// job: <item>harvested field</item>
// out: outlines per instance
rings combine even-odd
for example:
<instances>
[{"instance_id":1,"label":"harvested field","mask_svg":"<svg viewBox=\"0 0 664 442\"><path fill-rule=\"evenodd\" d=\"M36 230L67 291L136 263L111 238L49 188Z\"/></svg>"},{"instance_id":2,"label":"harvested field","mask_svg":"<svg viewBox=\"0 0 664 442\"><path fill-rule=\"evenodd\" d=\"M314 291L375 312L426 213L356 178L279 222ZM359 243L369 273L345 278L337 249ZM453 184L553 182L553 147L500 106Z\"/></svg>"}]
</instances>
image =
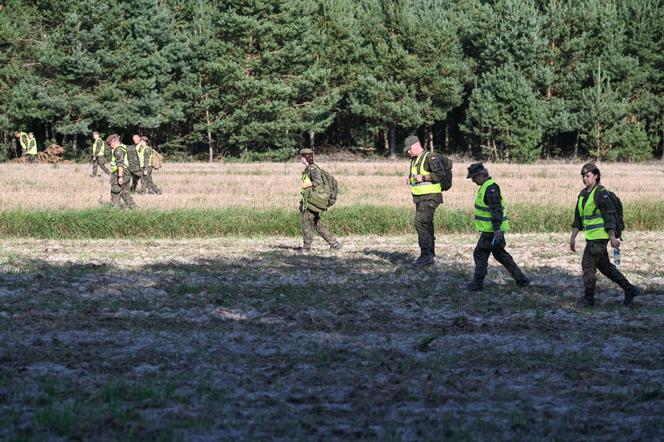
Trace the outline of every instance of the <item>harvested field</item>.
<instances>
[{"instance_id":1,"label":"harvested field","mask_svg":"<svg viewBox=\"0 0 664 442\"><path fill-rule=\"evenodd\" d=\"M136 195L136 201L142 208L153 209L243 207L254 208L281 208L296 210L299 199L299 182L302 166L298 163L252 163L246 164L166 163L163 168L155 172L154 179L165 194L157 197ZM45 165L0 164L0 185L3 191L0 197L0 210L15 209L79 209L99 207L110 201L110 186L106 175L100 178L90 178L91 166L87 164ZM505 191L510 204L528 204L571 207L582 186L579 173L581 164L551 163L529 165L487 164L493 176ZM370 205L402 207L412 207L412 199L403 178L408 169L408 159L397 161L363 162L326 162L321 159L321 165L337 177L341 187L338 206ZM603 175L603 184L619 193L624 203L661 201L661 190L664 185L664 163L638 164L611 163L599 165ZM454 184L451 191L445 193L445 207L452 209L471 209L476 186L465 178L467 163L459 162L454 165Z\"/></svg>"},{"instance_id":2,"label":"harvested field","mask_svg":"<svg viewBox=\"0 0 664 442\"><path fill-rule=\"evenodd\" d=\"M344 250L331 254L318 239L313 257L295 253L295 238L136 241L102 240L74 241L3 239L0 257L0 439L165 440L367 439L374 440L421 440L588 439L661 440L664 436L664 258L662 232L632 234L623 247L623 272L648 291L632 308L623 308L617 288L600 277L599 305L593 310L575 308L573 299L581 294L579 255L567 251L567 234L509 235L508 248L536 283L529 289L516 288L503 270L492 266L487 290L473 295L460 288L471 272L475 235L454 235L439 237L439 256L435 269L415 272L407 265L416 253L414 236L344 238Z\"/></svg>"}]
</instances>

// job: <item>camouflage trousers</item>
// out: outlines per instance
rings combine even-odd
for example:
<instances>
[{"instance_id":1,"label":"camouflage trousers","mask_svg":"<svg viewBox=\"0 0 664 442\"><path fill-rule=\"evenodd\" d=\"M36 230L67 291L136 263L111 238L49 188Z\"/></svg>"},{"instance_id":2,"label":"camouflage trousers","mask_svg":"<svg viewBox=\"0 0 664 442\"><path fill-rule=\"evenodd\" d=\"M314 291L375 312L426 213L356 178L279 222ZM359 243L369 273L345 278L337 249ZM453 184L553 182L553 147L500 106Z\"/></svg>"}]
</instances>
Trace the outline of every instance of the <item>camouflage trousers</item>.
<instances>
[{"instance_id":1,"label":"camouflage trousers","mask_svg":"<svg viewBox=\"0 0 664 442\"><path fill-rule=\"evenodd\" d=\"M110 170L106 167L105 162L106 162L104 157L102 156L97 156L93 158L92 163L92 174L93 176L97 176L97 171L98 167L102 169L106 174L111 174Z\"/></svg>"},{"instance_id":2,"label":"camouflage trousers","mask_svg":"<svg viewBox=\"0 0 664 442\"><path fill-rule=\"evenodd\" d=\"M416 207L414 222L414 226L418 236L418 241L421 255L426 255L435 256L434 214L437 208L442 202L442 193L428 195L414 196L414 200Z\"/></svg>"},{"instance_id":3,"label":"camouflage trousers","mask_svg":"<svg viewBox=\"0 0 664 442\"><path fill-rule=\"evenodd\" d=\"M609 279L620 286L625 291L631 290L633 286L625 277L610 261L607 250L608 239L602 240L590 240L586 242L582 262L584 289L584 296L589 299L593 299L596 286L596 271L598 270Z\"/></svg>"},{"instance_id":4,"label":"camouflage trousers","mask_svg":"<svg viewBox=\"0 0 664 442\"><path fill-rule=\"evenodd\" d=\"M321 223L320 213L313 212L310 210L305 208L301 210L303 237L303 248L308 249L310 248L313 241L313 230L316 230L330 246L336 242L336 238L331 233L326 226Z\"/></svg>"},{"instance_id":5,"label":"camouflage trousers","mask_svg":"<svg viewBox=\"0 0 664 442\"><path fill-rule=\"evenodd\" d=\"M130 190L132 193L137 191L136 190L139 182L142 178L142 171L138 170L140 171L133 171L135 172L129 171L129 172L131 184L130 186Z\"/></svg>"},{"instance_id":6,"label":"camouflage trousers","mask_svg":"<svg viewBox=\"0 0 664 442\"><path fill-rule=\"evenodd\" d=\"M110 180L111 186L111 206L116 207L123 208L122 200L127 208L133 209L138 208L130 194L131 180L127 173L123 177L123 181L122 185L118 184L118 177L117 172L112 172Z\"/></svg>"},{"instance_id":7,"label":"camouflage trousers","mask_svg":"<svg viewBox=\"0 0 664 442\"><path fill-rule=\"evenodd\" d=\"M496 244L492 245L494 234L490 232L481 232L481 234L473 254L475 264L474 279L475 282L482 282L487 273L489 255L490 257L491 253L497 261L502 264L515 281L519 282L527 279L513 259L511 255L505 250L506 243L504 238Z\"/></svg>"},{"instance_id":8,"label":"camouflage trousers","mask_svg":"<svg viewBox=\"0 0 664 442\"><path fill-rule=\"evenodd\" d=\"M144 170L148 173L143 175L142 174L141 183L141 187L138 192L141 194L149 193L156 194L161 194L161 190L157 187L152 178L152 173L153 169L151 166Z\"/></svg>"}]
</instances>

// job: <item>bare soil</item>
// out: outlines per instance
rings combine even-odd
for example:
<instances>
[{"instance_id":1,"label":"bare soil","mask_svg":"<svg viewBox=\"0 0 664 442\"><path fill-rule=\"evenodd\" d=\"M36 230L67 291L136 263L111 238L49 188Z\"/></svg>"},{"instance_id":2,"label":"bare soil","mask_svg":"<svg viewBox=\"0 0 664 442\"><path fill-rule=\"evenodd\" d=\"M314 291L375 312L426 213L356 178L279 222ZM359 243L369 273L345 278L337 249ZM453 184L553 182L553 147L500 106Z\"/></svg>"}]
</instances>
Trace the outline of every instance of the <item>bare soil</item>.
<instances>
[{"instance_id":1,"label":"bare soil","mask_svg":"<svg viewBox=\"0 0 664 442\"><path fill-rule=\"evenodd\" d=\"M459 235L439 238L437 264L432 268L417 271L408 264L416 257L415 237L343 237L344 250L332 253L319 238L311 255L298 254L296 241L285 238L140 241L91 241L3 240L0 257L0 440L267 440L318 439L423 440L584 439L659 440L664 438L664 233L630 232L623 248L623 272L648 292L631 308L623 307L620 289L600 276L597 308L577 308L573 300L581 294L580 255L567 251L567 234L510 235L507 248L535 282L528 289L517 288L503 269L492 265L484 292L468 293L462 287L471 275L475 236Z\"/></svg>"}]
</instances>

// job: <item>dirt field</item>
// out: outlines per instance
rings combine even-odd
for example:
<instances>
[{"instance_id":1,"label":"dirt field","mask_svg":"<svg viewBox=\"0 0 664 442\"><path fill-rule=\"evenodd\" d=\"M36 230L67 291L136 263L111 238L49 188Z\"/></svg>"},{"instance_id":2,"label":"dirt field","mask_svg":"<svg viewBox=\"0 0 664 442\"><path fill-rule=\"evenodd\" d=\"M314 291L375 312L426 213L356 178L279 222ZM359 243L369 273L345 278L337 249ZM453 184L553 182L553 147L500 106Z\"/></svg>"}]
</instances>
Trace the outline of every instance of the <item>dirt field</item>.
<instances>
[{"instance_id":1,"label":"dirt field","mask_svg":"<svg viewBox=\"0 0 664 442\"><path fill-rule=\"evenodd\" d=\"M155 209L241 207L296 209L299 201L299 188L302 165L298 163L258 163L246 164L168 163L154 174L154 180L164 193L160 196L135 196L140 207ZM41 165L0 164L0 210L15 208L38 209L79 209L99 207L110 201L110 187L107 176L90 178L91 167L85 164ZM509 203L523 203L572 206L582 186L579 172L582 164L549 163L528 165L486 164L491 173L504 190ZM408 172L408 159L397 161L367 162L331 162L321 161L321 165L336 176L340 184L339 207L361 204L412 207L412 199L403 178ZM603 175L602 183L619 194L623 202L661 200L661 190L664 185L664 163L641 164L612 163L599 165ZM466 177L468 162L459 162L454 165L453 189L445 194L445 207L453 209L470 209L477 187Z\"/></svg>"},{"instance_id":2,"label":"dirt field","mask_svg":"<svg viewBox=\"0 0 664 442\"><path fill-rule=\"evenodd\" d=\"M343 251L333 254L317 240L314 256L299 256L294 239L167 241L72 241L2 240L0 258L0 440L264 440L268 439L477 440L532 439L599 440L661 440L664 436L664 233L632 233L623 246L623 272L649 292L631 308L623 308L619 289L600 277L599 305L593 310L575 308L574 299L581 294L579 255L566 251L567 235L511 235L507 247L536 283L529 289L517 289L502 269L491 267L488 288L478 295L465 292L461 286L469 277L475 236L440 237L436 269L414 272L407 264L415 256L416 242L413 236L345 238Z\"/></svg>"}]
</instances>

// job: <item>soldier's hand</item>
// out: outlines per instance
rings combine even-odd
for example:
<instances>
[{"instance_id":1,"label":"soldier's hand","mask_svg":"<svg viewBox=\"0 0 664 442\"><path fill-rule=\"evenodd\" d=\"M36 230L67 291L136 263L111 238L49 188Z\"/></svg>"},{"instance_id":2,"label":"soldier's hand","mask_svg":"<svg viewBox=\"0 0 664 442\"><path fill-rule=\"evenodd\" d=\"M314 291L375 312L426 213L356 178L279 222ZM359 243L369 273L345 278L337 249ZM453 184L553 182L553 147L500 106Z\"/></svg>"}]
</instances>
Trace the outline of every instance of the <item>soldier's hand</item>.
<instances>
[{"instance_id":1,"label":"soldier's hand","mask_svg":"<svg viewBox=\"0 0 664 442\"><path fill-rule=\"evenodd\" d=\"M118 184L121 185L122 185L123 181L123 177L118 177Z\"/></svg>"},{"instance_id":2,"label":"soldier's hand","mask_svg":"<svg viewBox=\"0 0 664 442\"><path fill-rule=\"evenodd\" d=\"M571 239L569 244L571 252L576 252L575 241L576 243L575 239Z\"/></svg>"},{"instance_id":3,"label":"soldier's hand","mask_svg":"<svg viewBox=\"0 0 664 442\"><path fill-rule=\"evenodd\" d=\"M147 171L143 171L143 175L146 176L147 175Z\"/></svg>"},{"instance_id":4,"label":"soldier's hand","mask_svg":"<svg viewBox=\"0 0 664 442\"><path fill-rule=\"evenodd\" d=\"M494 238L497 240L495 241L500 241L504 239L504 233L501 231L499 230L494 232Z\"/></svg>"},{"instance_id":5,"label":"soldier's hand","mask_svg":"<svg viewBox=\"0 0 664 442\"><path fill-rule=\"evenodd\" d=\"M621 244L620 240L616 238L611 238L610 243L613 248L620 248L620 244Z\"/></svg>"},{"instance_id":6,"label":"soldier's hand","mask_svg":"<svg viewBox=\"0 0 664 442\"><path fill-rule=\"evenodd\" d=\"M416 175L415 180L419 183L423 181L423 175Z\"/></svg>"}]
</instances>

